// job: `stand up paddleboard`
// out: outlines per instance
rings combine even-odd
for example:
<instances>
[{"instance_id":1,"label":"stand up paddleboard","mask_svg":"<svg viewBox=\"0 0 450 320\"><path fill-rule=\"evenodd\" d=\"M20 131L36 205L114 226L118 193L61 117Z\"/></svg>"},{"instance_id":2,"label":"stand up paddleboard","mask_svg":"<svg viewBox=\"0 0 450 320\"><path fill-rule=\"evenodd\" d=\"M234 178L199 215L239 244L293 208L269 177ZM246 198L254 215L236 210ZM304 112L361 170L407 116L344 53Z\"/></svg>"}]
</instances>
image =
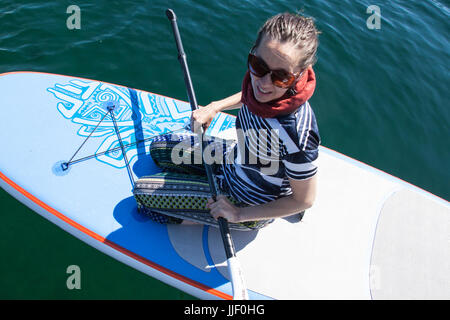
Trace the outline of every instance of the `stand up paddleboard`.
<instances>
[{"instance_id":1,"label":"stand up paddleboard","mask_svg":"<svg viewBox=\"0 0 450 320\"><path fill-rule=\"evenodd\" d=\"M148 154L148 146L154 136L183 129L190 117L191 109L188 103L155 94L98 81L51 74L28 72L14 72L0 75L0 150L0 186L21 202L68 232L101 251L136 269L199 298L208 299L232 299L232 294L222 242L218 228L206 226L160 225L137 213L130 180L111 117L106 116L105 105L112 101L116 104L114 113L134 179L158 171ZM250 299L450 299L450 206L448 202L385 173L324 147L320 147L317 197L313 207L307 211L301 222L295 217L280 219L258 231L232 232L237 252L246 278ZM206 134L228 138L233 137L235 117L220 113L214 120ZM80 147L67 171L61 165L69 160Z\"/></svg>"}]
</instances>

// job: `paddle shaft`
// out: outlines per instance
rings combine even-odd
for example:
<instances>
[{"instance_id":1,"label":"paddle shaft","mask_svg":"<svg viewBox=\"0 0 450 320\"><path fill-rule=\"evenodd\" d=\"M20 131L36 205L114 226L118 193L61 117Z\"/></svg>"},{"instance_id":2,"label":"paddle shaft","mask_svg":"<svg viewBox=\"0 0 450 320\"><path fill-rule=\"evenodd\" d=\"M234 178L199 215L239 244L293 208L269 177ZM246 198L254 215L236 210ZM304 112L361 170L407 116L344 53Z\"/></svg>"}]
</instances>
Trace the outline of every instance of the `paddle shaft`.
<instances>
[{"instance_id":1,"label":"paddle shaft","mask_svg":"<svg viewBox=\"0 0 450 320\"><path fill-rule=\"evenodd\" d=\"M186 55L184 51L181 39L176 21L176 15L171 9L167 9L166 14L171 22L174 35L178 51L178 59L183 70L184 78L186 86L190 104L192 111L198 109L198 106L188 67ZM218 193L218 189L214 179L212 171L211 166L204 162L205 168L214 201ZM203 150L206 146L206 142L203 138L203 128L201 128L201 139Z\"/></svg>"},{"instance_id":2,"label":"paddle shaft","mask_svg":"<svg viewBox=\"0 0 450 320\"><path fill-rule=\"evenodd\" d=\"M233 299L248 299L248 295L239 263L236 257L236 252L229 228L227 220L222 217L218 217L218 223L222 238L227 259L228 267L229 272L233 289ZM178 59L183 70L184 78L192 111L198 110L198 106L188 67L186 55L184 51L176 20L176 16L173 10L167 8L166 14L171 23L178 52ZM214 179L211 166L204 161L203 160L213 199L215 200L218 193L218 189ZM203 138L204 133L201 127L201 138L203 150L206 148L206 142Z\"/></svg>"}]
</instances>

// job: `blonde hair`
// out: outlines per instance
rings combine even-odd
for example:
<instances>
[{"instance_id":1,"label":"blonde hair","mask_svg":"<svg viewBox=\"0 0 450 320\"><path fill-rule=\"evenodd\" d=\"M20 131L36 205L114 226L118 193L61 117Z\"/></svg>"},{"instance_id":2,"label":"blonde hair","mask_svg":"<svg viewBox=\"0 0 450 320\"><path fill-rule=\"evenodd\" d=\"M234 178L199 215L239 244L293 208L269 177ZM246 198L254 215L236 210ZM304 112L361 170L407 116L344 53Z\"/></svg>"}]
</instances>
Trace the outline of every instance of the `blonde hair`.
<instances>
[{"instance_id":1,"label":"blonde hair","mask_svg":"<svg viewBox=\"0 0 450 320\"><path fill-rule=\"evenodd\" d=\"M300 15L288 13L282 13L274 16L267 20L259 30L257 39L253 48L257 48L261 42L263 37L266 36L272 40L276 40L282 43L287 42L291 43L303 52L303 57L299 66L302 70L310 65L314 65L317 60L316 54L319 43L318 36L319 33L312 18L306 17Z\"/></svg>"}]
</instances>

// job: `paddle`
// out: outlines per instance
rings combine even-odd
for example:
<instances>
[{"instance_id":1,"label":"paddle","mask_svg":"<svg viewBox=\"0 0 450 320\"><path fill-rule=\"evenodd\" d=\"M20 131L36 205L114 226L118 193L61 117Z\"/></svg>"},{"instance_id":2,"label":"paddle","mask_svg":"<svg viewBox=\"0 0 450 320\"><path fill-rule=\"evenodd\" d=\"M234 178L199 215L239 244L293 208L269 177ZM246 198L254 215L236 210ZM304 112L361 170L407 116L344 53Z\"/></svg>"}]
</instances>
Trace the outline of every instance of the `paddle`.
<instances>
[{"instance_id":1,"label":"paddle","mask_svg":"<svg viewBox=\"0 0 450 320\"><path fill-rule=\"evenodd\" d=\"M238 300L248 299L248 295L239 261L237 260L236 253L227 220L219 216L218 221L227 259L228 270L231 280L233 292L233 299ZM167 8L166 14L171 23L178 51L178 59L183 70L186 87L192 111L195 111L198 107L188 67L187 62L186 55L184 51L176 20L176 16L173 10ZM211 167L204 161L205 168L213 199L215 200L218 193L217 186L214 179ZM206 142L203 138L203 128L201 128L201 138L203 149L206 147Z\"/></svg>"}]
</instances>

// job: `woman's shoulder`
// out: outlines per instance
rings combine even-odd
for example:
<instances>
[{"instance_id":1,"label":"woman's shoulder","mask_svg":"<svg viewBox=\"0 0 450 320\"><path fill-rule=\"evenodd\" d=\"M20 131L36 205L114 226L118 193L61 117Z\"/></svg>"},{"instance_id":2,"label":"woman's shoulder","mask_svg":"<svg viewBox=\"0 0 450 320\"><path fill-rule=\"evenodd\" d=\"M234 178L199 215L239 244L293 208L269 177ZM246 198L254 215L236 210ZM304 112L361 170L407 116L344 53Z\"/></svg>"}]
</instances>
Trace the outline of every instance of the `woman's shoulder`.
<instances>
[{"instance_id":1,"label":"woman's shoulder","mask_svg":"<svg viewBox=\"0 0 450 320\"><path fill-rule=\"evenodd\" d=\"M320 136L315 115L309 103L305 102L294 112L287 115L280 116L273 118L262 118L251 113L244 104L238 116L237 124L237 128L246 130L251 129L256 130L260 129L269 130L276 129L282 144L287 148L287 153L294 153L300 150L309 150L318 148L320 141Z\"/></svg>"},{"instance_id":2,"label":"woman's shoulder","mask_svg":"<svg viewBox=\"0 0 450 320\"><path fill-rule=\"evenodd\" d=\"M320 136L318 127L316 117L312 108L308 101L307 101L299 107L295 112L285 116L277 118L277 120L292 140L296 142L297 145L301 150L318 148L320 144Z\"/></svg>"},{"instance_id":3,"label":"woman's shoulder","mask_svg":"<svg viewBox=\"0 0 450 320\"><path fill-rule=\"evenodd\" d=\"M301 124L307 120L314 122L316 121L315 114L311 106L307 100L306 102L305 102L301 105L293 112L287 115L283 115L276 118L284 127L288 127L296 125ZM309 122L307 121L306 121L305 125Z\"/></svg>"}]
</instances>

